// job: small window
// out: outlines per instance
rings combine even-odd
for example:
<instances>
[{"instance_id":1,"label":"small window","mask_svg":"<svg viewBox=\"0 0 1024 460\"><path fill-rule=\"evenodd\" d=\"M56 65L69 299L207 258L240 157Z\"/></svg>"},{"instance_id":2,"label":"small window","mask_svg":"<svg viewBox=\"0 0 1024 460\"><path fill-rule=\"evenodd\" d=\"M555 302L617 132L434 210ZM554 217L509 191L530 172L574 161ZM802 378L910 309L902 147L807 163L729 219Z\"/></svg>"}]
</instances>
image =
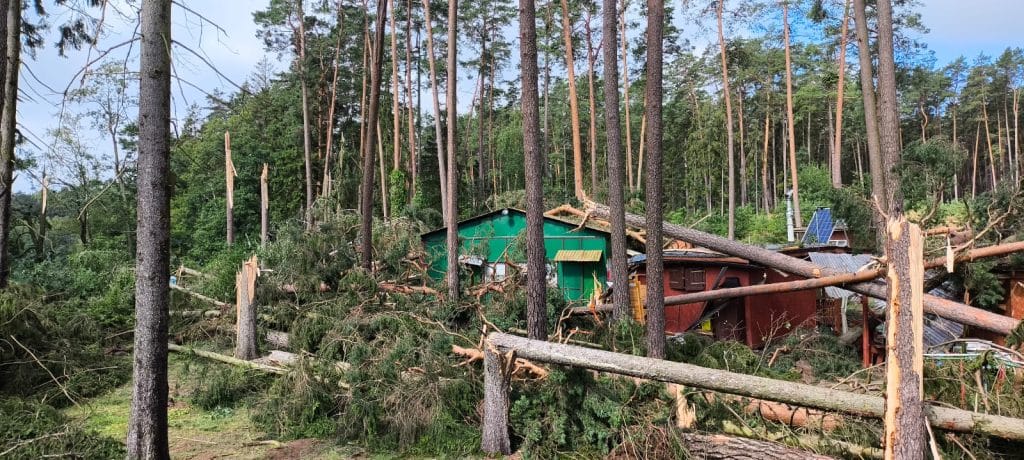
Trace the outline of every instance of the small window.
<instances>
[{"instance_id":1,"label":"small window","mask_svg":"<svg viewBox=\"0 0 1024 460\"><path fill-rule=\"evenodd\" d=\"M684 290L689 291L701 291L705 290L705 269L686 269Z\"/></svg>"},{"instance_id":2,"label":"small window","mask_svg":"<svg viewBox=\"0 0 1024 460\"><path fill-rule=\"evenodd\" d=\"M681 291L686 290L686 274L684 268L676 268L668 271L669 288Z\"/></svg>"}]
</instances>

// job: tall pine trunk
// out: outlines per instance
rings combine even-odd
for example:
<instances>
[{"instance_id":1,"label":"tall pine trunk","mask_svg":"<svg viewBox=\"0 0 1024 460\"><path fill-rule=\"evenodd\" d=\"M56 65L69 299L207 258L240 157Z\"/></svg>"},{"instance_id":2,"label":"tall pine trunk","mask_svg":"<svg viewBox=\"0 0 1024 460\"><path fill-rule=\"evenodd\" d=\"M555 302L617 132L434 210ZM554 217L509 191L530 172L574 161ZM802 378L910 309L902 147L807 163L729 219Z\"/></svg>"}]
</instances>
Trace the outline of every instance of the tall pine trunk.
<instances>
[{"instance_id":1,"label":"tall pine trunk","mask_svg":"<svg viewBox=\"0 0 1024 460\"><path fill-rule=\"evenodd\" d=\"M446 92L447 134L447 168L448 206L449 210L446 223L447 269L447 276L449 299L453 304L459 301L460 289L459 266L458 259L459 249L457 221L458 217L458 190L456 138L457 132L457 70L458 0L449 0L448 17L447 83Z\"/></svg>"},{"instance_id":2,"label":"tall pine trunk","mask_svg":"<svg viewBox=\"0 0 1024 460\"><path fill-rule=\"evenodd\" d=\"M796 152L795 125L793 109L792 68L790 45L790 39L788 15L788 0L782 0L783 14L783 24L786 82L786 96L789 160L795 225L798 227L802 226L802 218L799 197L799 187Z\"/></svg>"},{"instance_id":3,"label":"tall pine trunk","mask_svg":"<svg viewBox=\"0 0 1024 460\"><path fill-rule=\"evenodd\" d=\"M626 32L626 14L628 6L627 0L622 0L621 23L620 21L622 63L623 67L622 72L625 126L626 170L629 190L630 194L636 191L636 182L634 177L632 147L631 116L630 90L628 56L628 40Z\"/></svg>"},{"instance_id":4,"label":"tall pine trunk","mask_svg":"<svg viewBox=\"0 0 1024 460\"><path fill-rule=\"evenodd\" d=\"M646 173L648 179L645 192L646 208L646 219L649 224L646 243L647 261L647 278L653 282L648 283L646 299L647 316L646 321L646 332L649 358L665 358L665 333L664 286L662 282L663 266L662 229L663 217L662 144L662 77L664 5L662 0L647 0L648 17L647 36L647 82L645 91L647 104L644 111L648 126L645 140L648 158Z\"/></svg>"},{"instance_id":5,"label":"tall pine trunk","mask_svg":"<svg viewBox=\"0 0 1024 460\"><path fill-rule=\"evenodd\" d=\"M879 139L884 162L889 168L886 172L886 198L888 209L892 216L903 212L903 197L899 172L893 169L898 167L901 159L899 110L896 87L896 69L894 56L892 10L891 0L879 0L876 5L878 20L878 83Z\"/></svg>"},{"instance_id":6,"label":"tall pine trunk","mask_svg":"<svg viewBox=\"0 0 1024 460\"><path fill-rule=\"evenodd\" d=\"M3 8L4 20L0 22L3 32L4 43L3 64L0 68L2 75L2 105L0 117L0 288L7 288L10 271L10 227L13 180L18 92L18 81L20 68L21 34L21 18L22 4L21 0L3 0L0 4Z\"/></svg>"},{"instance_id":7,"label":"tall pine trunk","mask_svg":"<svg viewBox=\"0 0 1024 460\"><path fill-rule=\"evenodd\" d=\"M589 114L588 145L590 157L590 190L592 195L597 195L597 190L598 171L597 166L597 131L595 91L594 69L594 65L596 58L592 41L591 16L589 10L585 26L585 36L587 47L588 108Z\"/></svg>"},{"instance_id":8,"label":"tall pine trunk","mask_svg":"<svg viewBox=\"0 0 1024 460\"><path fill-rule=\"evenodd\" d=\"M602 36L605 41L603 51L604 69L603 82L608 182L608 199L610 208L611 236L611 278L615 320L629 319L629 285L627 269L628 263L626 249L624 193L626 176L621 145L617 58L618 47L616 41L618 16L616 0L603 0L602 11Z\"/></svg>"},{"instance_id":9,"label":"tall pine trunk","mask_svg":"<svg viewBox=\"0 0 1024 460\"><path fill-rule=\"evenodd\" d=\"M336 103L338 80L338 71L342 46L342 39L344 28L344 8L341 1L339 0L337 4L338 18L338 25L336 47L334 57L332 64L332 78L330 96L326 126L326 141L321 188L321 196L326 197L331 191L330 183L332 179L330 171L330 159L333 152L333 141Z\"/></svg>"},{"instance_id":10,"label":"tall pine trunk","mask_svg":"<svg viewBox=\"0 0 1024 460\"><path fill-rule=\"evenodd\" d=\"M375 173L374 158L375 151L380 149L378 142L379 136L378 121L383 59L383 51L387 10L387 4L385 0L378 0L374 40L372 44L371 75L370 93L368 103L367 118L363 120L366 132L365 147L363 154L363 170L362 174L360 211L361 215L360 241L361 265L366 271L372 271L373 265L372 226L373 221L374 189L374 177Z\"/></svg>"},{"instance_id":11,"label":"tall pine trunk","mask_svg":"<svg viewBox=\"0 0 1024 460\"><path fill-rule=\"evenodd\" d=\"M304 17L304 12L302 0L298 0L296 4L297 26L297 37L298 57L297 68L300 82L303 125L303 143L305 178L305 210L304 217L306 230L312 229L313 221L313 189L311 147L311 134L308 91L306 79L306 69L305 62L306 54Z\"/></svg>"},{"instance_id":12,"label":"tall pine trunk","mask_svg":"<svg viewBox=\"0 0 1024 460\"><path fill-rule=\"evenodd\" d=\"M579 200L583 200L587 197L583 187L583 167L578 100L575 75L575 63L572 42L572 24L567 0L561 0L563 33L565 52L569 97L573 158L574 188L574 195Z\"/></svg>"},{"instance_id":13,"label":"tall pine trunk","mask_svg":"<svg viewBox=\"0 0 1024 460\"><path fill-rule=\"evenodd\" d=\"M419 106L414 104L413 98L412 75L412 57L411 50L412 48L411 37L413 6L412 0L406 0L407 13L405 31L405 85L406 101L408 109L408 144L409 156L410 188L408 197L411 201L415 196L417 192L418 178L418 171L419 167L418 162L419 157L416 142L415 116L418 110Z\"/></svg>"},{"instance_id":14,"label":"tall pine trunk","mask_svg":"<svg viewBox=\"0 0 1024 460\"><path fill-rule=\"evenodd\" d=\"M723 26L723 18L724 0L718 0L716 7L716 17L717 21L723 83L723 95L726 111L726 116L728 183L728 239L735 239L735 191L734 136L730 86Z\"/></svg>"},{"instance_id":15,"label":"tall pine trunk","mask_svg":"<svg viewBox=\"0 0 1024 460\"><path fill-rule=\"evenodd\" d=\"M442 208L442 214L444 222L448 222L447 178L445 146L443 140L443 131L436 71L430 4L430 0L423 0L424 14L424 21L426 25L427 39L427 55L435 128L435 140L437 155L440 193Z\"/></svg>"},{"instance_id":16,"label":"tall pine trunk","mask_svg":"<svg viewBox=\"0 0 1024 460\"><path fill-rule=\"evenodd\" d=\"M167 47L171 40L171 0L143 0L140 12L141 41L137 176L137 242L132 394L126 444L128 459L169 459L167 421L168 387L167 353L169 313L170 213L170 119L171 57ZM12 19L11 15L20 17L20 8L8 12L8 30L19 30L18 19ZM13 0L11 4L18 5L21 1ZM8 84L5 89L14 89Z\"/></svg>"},{"instance_id":17,"label":"tall pine trunk","mask_svg":"<svg viewBox=\"0 0 1024 460\"><path fill-rule=\"evenodd\" d=\"M842 187L842 172L841 168L842 154L842 137L843 115L845 81L846 49L847 45L848 31L850 0L846 0L844 4L844 10L840 34L840 45L838 61L838 76L835 121L834 140L831 155L832 185L837 189Z\"/></svg>"},{"instance_id":18,"label":"tall pine trunk","mask_svg":"<svg viewBox=\"0 0 1024 460\"><path fill-rule=\"evenodd\" d=\"M873 214L873 221L876 233L876 247L883 248L885 243L886 235L885 228L886 224L883 215L887 210L887 204L884 199L886 190L883 158L879 144L877 108L872 67L871 51L865 5L866 0L853 0L856 32L858 42L859 68L865 124L869 169L872 181L872 194L878 201L883 209L874 209Z\"/></svg>"},{"instance_id":19,"label":"tall pine trunk","mask_svg":"<svg viewBox=\"0 0 1024 460\"><path fill-rule=\"evenodd\" d=\"M527 228L526 228L527 270L527 310L528 334L531 339L540 340L547 340L546 323L546 266L543 227L543 153L540 148L539 137L537 42L534 0L519 0L522 96L523 132L525 163Z\"/></svg>"}]
</instances>

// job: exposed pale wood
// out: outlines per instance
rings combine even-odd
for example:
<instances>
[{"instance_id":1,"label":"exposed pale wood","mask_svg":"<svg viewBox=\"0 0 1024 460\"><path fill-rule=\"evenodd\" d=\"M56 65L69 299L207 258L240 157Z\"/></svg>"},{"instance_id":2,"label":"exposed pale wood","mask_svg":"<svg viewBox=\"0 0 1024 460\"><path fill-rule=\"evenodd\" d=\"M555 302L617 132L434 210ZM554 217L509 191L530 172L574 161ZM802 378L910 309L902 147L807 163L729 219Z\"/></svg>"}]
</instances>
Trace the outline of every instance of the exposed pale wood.
<instances>
[{"instance_id":1,"label":"exposed pale wood","mask_svg":"<svg viewBox=\"0 0 1024 460\"><path fill-rule=\"evenodd\" d=\"M665 235L716 251L743 258L762 265L802 276L814 278L843 274L835 270L820 267L810 262L762 248L733 241L714 235L666 222L663 226ZM961 323L1008 335L1019 322L1015 319L960 303L925 294L924 299L924 311ZM887 299L885 286L875 283L858 283L845 286L849 290L880 299ZM607 207L594 202L587 202L587 208L590 213L600 218L605 218L609 215ZM627 224L639 228L647 228L645 217L627 213L626 218Z\"/></svg>"},{"instance_id":2,"label":"exposed pale wood","mask_svg":"<svg viewBox=\"0 0 1024 460\"><path fill-rule=\"evenodd\" d=\"M574 182L574 193L577 199L583 200L586 196L583 185L582 151L577 89L575 77L575 66L572 42L572 24L567 0L561 0L563 33L565 51L571 125L573 160Z\"/></svg>"},{"instance_id":3,"label":"exposed pale wood","mask_svg":"<svg viewBox=\"0 0 1024 460\"><path fill-rule=\"evenodd\" d=\"M674 362L529 339L507 334L491 333L486 340L502 354L513 350L517 357L537 362L578 367L665 382L669 382L726 393L867 417L880 418L884 415L884 401L881 397L857 394L793 382L782 381ZM1024 440L1024 420L928 405L925 412L932 425L943 430L982 433L1007 439Z\"/></svg>"},{"instance_id":4,"label":"exposed pale wood","mask_svg":"<svg viewBox=\"0 0 1024 460\"><path fill-rule=\"evenodd\" d=\"M257 321L255 298L255 291L256 279L260 273L257 257L255 255L242 264L240 271L236 275L236 339L235 358L250 360L257 358L256 333L257 329L256 325Z\"/></svg>"},{"instance_id":5,"label":"exposed pale wood","mask_svg":"<svg viewBox=\"0 0 1024 460\"><path fill-rule=\"evenodd\" d=\"M268 165L264 163L260 178L260 192L261 198L260 211L261 215L260 222L260 227L261 245L265 246L268 241L269 229L269 200L268 177Z\"/></svg>"},{"instance_id":6,"label":"exposed pale wood","mask_svg":"<svg viewBox=\"0 0 1024 460\"><path fill-rule=\"evenodd\" d=\"M383 282L378 284L379 288L386 291L408 294L414 293L437 296L441 296L440 292L427 286L413 286L405 285L389 282Z\"/></svg>"},{"instance_id":7,"label":"exposed pale wood","mask_svg":"<svg viewBox=\"0 0 1024 460\"><path fill-rule=\"evenodd\" d=\"M512 366L507 370L510 376L525 371L530 376L536 378L546 378L549 373L546 369L524 359L517 359L509 365ZM466 358L465 363L469 363L482 360L486 361L486 351L474 348L468 348L452 345L452 353Z\"/></svg>"},{"instance_id":8,"label":"exposed pale wood","mask_svg":"<svg viewBox=\"0 0 1024 460\"><path fill-rule=\"evenodd\" d=\"M234 221L233 217L234 197L234 180L237 175L232 159L230 139L230 133L225 130L224 137L225 159L226 202L226 239L229 246L234 243Z\"/></svg>"},{"instance_id":9,"label":"exposed pale wood","mask_svg":"<svg viewBox=\"0 0 1024 460\"><path fill-rule=\"evenodd\" d=\"M844 451L853 458L883 458L883 453L881 449L863 446L807 434L800 435L794 439L793 433L771 432L755 432L749 428L740 426L726 420L722 425L723 433L777 442L782 442L800 447L826 446Z\"/></svg>"},{"instance_id":10,"label":"exposed pale wood","mask_svg":"<svg viewBox=\"0 0 1024 460\"><path fill-rule=\"evenodd\" d=\"M922 262L923 244L920 229L899 214L888 222L886 252L890 267L887 275L889 292L886 332L886 398L884 424L884 439L885 459L905 459L920 458L925 449L926 435L924 419L923 358L923 328L922 289L924 281L924 270Z\"/></svg>"},{"instance_id":11,"label":"exposed pale wood","mask_svg":"<svg viewBox=\"0 0 1024 460\"><path fill-rule=\"evenodd\" d=\"M782 0L784 48L786 72L786 99L788 139L790 178L793 191L792 195L795 226L799 227L803 226L800 206L798 176L796 153L795 126L793 105L792 68L790 46L790 37L788 17L788 0Z\"/></svg>"},{"instance_id":12,"label":"exposed pale wood","mask_svg":"<svg viewBox=\"0 0 1024 460\"><path fill-rule=\"evenodd\" d=\"M242 367L278 374L285 374L287 370L279 367L256 363L251 361L244 360L221 354L182 346L173 343L169 343L167 348L171 351L189 354L189 353L206 358Z\"/></svg>"},{"instance_id":13,"label":"exposed pale wood","mask_svg":"<svg viewBox=\"0 0 1024 460\"><path fill-rule=\"evenodd\" d=\"M181 286L177 284L172 284L170 288L184 293L198 299L212 304L218 307L225 308L230 307L231 304L214 299L190 290Z\"/></svg>"}]
</instances>

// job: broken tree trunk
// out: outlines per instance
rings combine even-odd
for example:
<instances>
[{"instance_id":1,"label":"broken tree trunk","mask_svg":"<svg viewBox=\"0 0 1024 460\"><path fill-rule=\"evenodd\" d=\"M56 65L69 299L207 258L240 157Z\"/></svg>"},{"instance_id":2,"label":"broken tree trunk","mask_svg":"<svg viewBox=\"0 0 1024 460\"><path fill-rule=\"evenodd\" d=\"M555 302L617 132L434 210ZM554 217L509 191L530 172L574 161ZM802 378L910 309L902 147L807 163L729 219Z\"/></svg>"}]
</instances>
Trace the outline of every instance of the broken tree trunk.
<instances>
[{"instance_id":1,"label":"broken tree trunk","mask_svg":"<svg viewBox=\"0 0 1024 460\"><path fill-rule=\"evenodd\" d=\"M484 348L484 409L481 448L485 453L507 455L511 454L511 447L508 430L509 390L509 359L485 341Z\"/></svg>"},{"instance_id":2,"label":"broken tree trunk","mask_svg":"<svg viewBox=\"0 0 1024 460\"><path fill-rule=\"evenodd\" d=\"M256 308L254 300L255 294L255 282L259 274L257 258L254 256L242 264L241 270L236 274L236 340L235 357L239 359L250 360L257 358L256 333Z\"/></svg>"},{"instance_id":3,"label":"broken tree trunk","mask_svg":"<svg viewBox=\"0 0 1024 460\"><path fill-rule=\"evenodd\" d=\"M501 333L491 333L485 346L492 346L500 353L515 352L516 357L538 362L577 367L683 385L726 393L867 417L880 418L884 416L884 401L882 397L857 394L804 384L736 373L686 364L529 339ZM924 411L930 423L937 428L950 431L981 433L1013 440L1024 440L1024 420L929 405Z\"/></svg>"},{"instance_id":4,"label":"broken tree trunk","mask_svg":"<svg viewBox=\"0 0 1024 460\"><path fill-rule=\"evenodd\" d=\"M841 275L843 272L821 267L811 262L762 248L726 239L718 236L666 222L663 226L664 235L730 255L740 257L771 268L811 278ZM923 295L924 311L964 324L1003 334L1008 334L1017 326L1018 321L1010 317L929 295ZM847 286L848 290L880 299L887 299L887 293L884 285L873 283L858 283ZM593 215L599 218L608 218L610 212L606 206L593 202L587 202L587 209ZM639 228L647 228L646 218L626 212L626 220L628 225Z\"/></svg>"},{"instance_id":5,"label":"broken tree trunk","mask_svg":"<svg viewBox=\"0 0 1024 460\"><path fill-rule=\"evenodd\" d=\"M224 136L225 158L226 203L226 237L227 245L231 246L234 242L233 202L234 190L234 179L237 175L233 164L230 143L230 133L226 130Z\"/></svg>"},{"instance_id":6,"label":"broken tree trunk","mask_svg":"<svg viewBox=\"0 0 1024 460\"><path fill-rule=\"evenodd\" d=\"M260 211L260 226L261 246L265 246L268 241L269 227L269 200L268 177L268 165L264 163L260 179L260 192L261 196Z\"/></svg>"},{"instance_id":7,"label":"broken tree trunk","mask_svg":"<svg viewBox=\"0 0 1024 460\"><path fill-rule=\"evenodd\" d=\"M924 421L923 384L923 327L922 290L924 279L924 270L922 262L923 246L921 232L918 226L909 223L901 214L888 220L886 253L890 268L887 275L889 296L886 330L887 339L886 384L886 398L884 424L885 434L884 439L885 459L911 459L922 458L926 443L926 429Z\"/></svg>"},{"instance_id":8,"label":"broken tree trunk","mask_svg":"<svg viewBox=\"0 0 1024 460\"><path fill-rule=\"evenodd\" d=\"M816 460L832 459L832 457L816 454L806 451L788 447L779 443L716 434L680 433L680 440L692 458L696 458L712 460L717 459L735 459L739 458L753 460L784 460L798 458Z\"/></svg>"}]
</instances>

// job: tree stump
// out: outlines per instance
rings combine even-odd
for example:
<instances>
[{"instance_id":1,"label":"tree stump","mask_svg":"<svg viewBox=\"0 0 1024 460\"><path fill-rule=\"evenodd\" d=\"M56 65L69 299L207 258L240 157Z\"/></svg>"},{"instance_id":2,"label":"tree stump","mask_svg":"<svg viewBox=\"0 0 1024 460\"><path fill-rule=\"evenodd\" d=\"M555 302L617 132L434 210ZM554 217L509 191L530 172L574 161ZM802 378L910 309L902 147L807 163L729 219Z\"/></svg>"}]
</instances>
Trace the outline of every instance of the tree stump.
<instances>
[{"instance_id":1,"label":"tree stump","mask_svg":"<svg viewBox=\"0 0 1024 460\"><path fill-rule=\"evenodd\" d=\"M511 449L508 428L509 392L509 377L508 364L514 360L508 359L489 343L485 342L484 347L484 411L481 448L485 453L507 455L511 453Z\"/></svg>"},{"instance_id":2,"label":"tree stump","mask_svg":"<svg viewBox=\"0 0 1024 460\"><path fill-rule=\"evenodd\" d=\"M250 360L258 357L256 341L256 334L257 328L256 324L255 285L256 279L259 275L258 261L255 255L244 263L236 276L236 342L235 357L239 359Z\"/></svg>"}]
</instances>

